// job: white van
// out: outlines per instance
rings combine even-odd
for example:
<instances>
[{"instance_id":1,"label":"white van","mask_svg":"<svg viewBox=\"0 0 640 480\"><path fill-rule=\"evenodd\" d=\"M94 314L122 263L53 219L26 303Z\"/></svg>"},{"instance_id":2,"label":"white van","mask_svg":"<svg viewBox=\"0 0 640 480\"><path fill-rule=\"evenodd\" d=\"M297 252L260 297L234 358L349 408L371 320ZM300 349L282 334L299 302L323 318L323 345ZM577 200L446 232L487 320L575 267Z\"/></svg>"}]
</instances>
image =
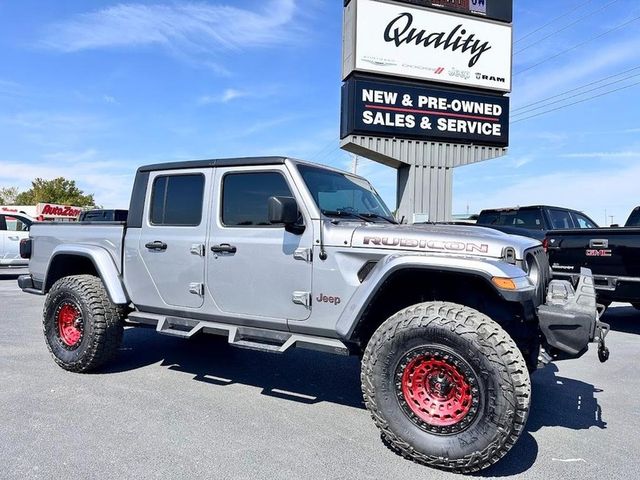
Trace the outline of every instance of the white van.
<instances>
[{"instance_id":1,"label":"white van","mask_svg":"<svg viewBox=\"0 0 640 480\"><path fill-rule=\"evenodd\" d=\"M34 220L24 214L16 213L5 213L0 213L0 267L15 266L28 266L28 260L20 258L19 248L20 240L28 237L29 227L33 224Z\"/></svg>"}]
</instances>

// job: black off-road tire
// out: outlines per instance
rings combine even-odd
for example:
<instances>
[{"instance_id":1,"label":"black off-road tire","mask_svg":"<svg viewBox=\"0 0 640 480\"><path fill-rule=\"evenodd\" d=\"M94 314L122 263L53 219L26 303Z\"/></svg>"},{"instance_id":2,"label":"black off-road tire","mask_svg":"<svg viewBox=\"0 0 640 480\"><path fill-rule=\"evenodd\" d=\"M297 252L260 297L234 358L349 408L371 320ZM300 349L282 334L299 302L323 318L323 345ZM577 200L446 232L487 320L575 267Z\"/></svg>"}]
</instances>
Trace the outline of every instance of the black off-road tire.
<instances>
[{"instance_id":1,"label":"black off-road tire","mask_svg":"<svg viewBox=\"0 0 640 480\"><path fill-rule=\"evenodd\" d=\"M55 362L65 370L84 373L95 370L113 358L119 348L123 335L123 328L126 312L124 307L112 303L100 278L90 275L67 276L57 281L50 290L44 305L43 326L47 346ZM76 342L66 341L59 323L62 308L77 312L77 322L78 338Z\"/></svg>"},{"instance_id":2,"label":"black off-road tire","mask_svg":"<svg viewBox=\"0 0 640 480\"><path fill-rule=\"evenodd\" d=\"M500 460L516 442L525 427L530 406L531 386L526 363L511 337L494 321L475 310L451 303L434 302L415 305L397 313L380 326L369 341L363 357L361 378L364 401L378 427L386 444L402 456L427 466L464 473L474 472L488 467ZM426 422L414 413L403 390L406 385L404 373L416 360L434 362L445 361L469 378L466 391L473 392L468 414L458 423L452 426L433 426L433 422Z\"/></svg>"}]
</instances>

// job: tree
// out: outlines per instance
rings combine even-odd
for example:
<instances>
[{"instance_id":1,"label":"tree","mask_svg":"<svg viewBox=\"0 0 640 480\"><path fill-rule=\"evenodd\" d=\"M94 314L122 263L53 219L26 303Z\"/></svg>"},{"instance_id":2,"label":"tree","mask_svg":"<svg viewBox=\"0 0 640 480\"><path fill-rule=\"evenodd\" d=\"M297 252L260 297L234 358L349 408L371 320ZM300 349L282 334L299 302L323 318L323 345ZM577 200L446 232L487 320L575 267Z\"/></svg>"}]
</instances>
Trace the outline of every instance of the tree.
<instances>
[{"instance_id":1,"label":"tree","mask_svg":"<svg viewBox=\"0 0 640 480\"><path fill-rule=\"evenodd\" d=\"M7 205L16 205L16 200L19 193L18 188L14 187L4 187L0 189L0 204Z\"/></svg>"},{"instance_id":2,"label":"tree","mask_svg":"<svg viewBox=\"0 0 640 480\"><path fill-rule=\"evenodd\" d=\"M86 194L76 186L76 181L60 177L52 180L48 180L37 178L32 182L32 188L19 194L16 199L17 204L26 205L33 205L39 203L52 203L79 206L94 206L95 202L93 194Z\"/></svg>"}]
</instances>

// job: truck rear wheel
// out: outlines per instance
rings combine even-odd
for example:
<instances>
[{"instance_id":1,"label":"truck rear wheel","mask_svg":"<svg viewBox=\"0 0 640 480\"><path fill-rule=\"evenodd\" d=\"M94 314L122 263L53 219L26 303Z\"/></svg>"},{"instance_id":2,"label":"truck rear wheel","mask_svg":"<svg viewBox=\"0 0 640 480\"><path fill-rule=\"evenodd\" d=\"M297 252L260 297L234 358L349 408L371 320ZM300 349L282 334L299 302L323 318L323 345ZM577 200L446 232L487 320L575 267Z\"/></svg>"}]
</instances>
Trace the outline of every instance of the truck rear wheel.
<instances>
[{"instance_id":1,"label":"truck rear wheel","mask_svg":"<svg viewBox=\"0 0 640 480\"><path fill-rule=\"evenodd\" d=\"M101 366L114 356L122 340L123 332L124 308L111 302L100 278L89 275L68 276L58 280L52 287L44 304L43 327L47 346L56 363L64 369L75 372L88 372Z\"/></svg>"},{"instance_id":2,"label":"truck rear wheel","mask_svg":"<svg viewBox=\"0 0 640 480\"><path fill-rule=\"evenodd\" d=\"M433 302L415 305L397 313L380 326L368 343L362 362L362 386L365 403L388 445L403 456L428 466L465 473L477 471L490 466L502 458L515 443L525 427L530 404L531 384L525 360L512 339L497 323L475 310L451 303Z\"/></svg>"}]
</instances>

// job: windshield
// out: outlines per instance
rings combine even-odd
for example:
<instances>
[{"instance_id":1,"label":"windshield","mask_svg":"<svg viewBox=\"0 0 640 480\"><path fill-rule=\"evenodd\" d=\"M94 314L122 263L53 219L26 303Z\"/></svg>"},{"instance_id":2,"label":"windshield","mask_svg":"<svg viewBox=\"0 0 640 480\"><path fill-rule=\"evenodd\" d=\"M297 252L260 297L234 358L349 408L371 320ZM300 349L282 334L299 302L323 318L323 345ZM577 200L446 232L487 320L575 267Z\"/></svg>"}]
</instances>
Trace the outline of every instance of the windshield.
<instances>
[{"instance_id":1,"label":"windshield","mask_svg":"<svg viewBox=\"0 0 640 480\"><path fill-rule=\"evenodd\" d=\"M378 219L385 221L394 221L391 213L373 187L364 179L350 175L305 165L298 165L298 169L310 192L323 215L333 217L348 217L359 218L371 221Z\"/></svg>"}]
</instances>

